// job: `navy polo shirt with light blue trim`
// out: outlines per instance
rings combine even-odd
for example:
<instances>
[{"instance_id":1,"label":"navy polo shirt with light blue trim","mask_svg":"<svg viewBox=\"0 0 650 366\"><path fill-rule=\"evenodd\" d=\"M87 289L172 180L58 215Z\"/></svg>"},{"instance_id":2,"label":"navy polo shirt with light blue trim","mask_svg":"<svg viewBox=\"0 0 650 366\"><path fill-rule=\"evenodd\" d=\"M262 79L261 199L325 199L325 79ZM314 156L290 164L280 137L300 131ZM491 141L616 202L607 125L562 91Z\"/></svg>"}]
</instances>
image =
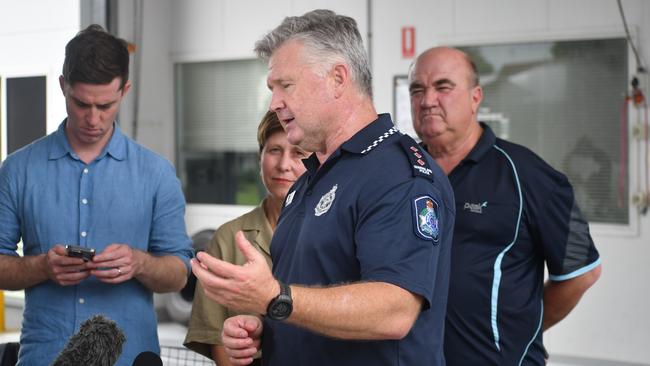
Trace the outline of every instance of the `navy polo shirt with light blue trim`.
<instances>
[{"instance_id":1,"label":"navy polo shirt with light blue trim","mask_svg":"<svg viewBox=\"0 0 650 366\"><path fill-rule=\"evenodd\" d=\"M358 282L382 282L394 284L424 298L423 308L409 334L401 340L353 341L330 338L284 322L265 320L263 338L263 364L268 365L444 365L443 344L444 313L446 308L454 208L453 192L445 175L432 160L411 138L396 131L389 115L380 115L378 119L360 131L333 153L322 166L314 155L305 160L307 171L290 190L271 244L274 276L288 284L321 287L341 285ZM383 301L380 296L373 301Z\"/></svg>"},{"instance_id":2,"label":"navy polo shirt with light blue trim","mask_svg":"<svg viewBox=\"0 0 650 366\"><path fill-rule=\"evenodd\" d=\"M448 365L544 365L542 335L544 265L546 262L551 280L559 281L573 278L594 268L600 263L599 255L590 236L588 225L577 206L572 188L566 177L551 167L529 149L497 138L489 127L482 124L484 131L478 143L470 153L448 176L454 190L456 202L456 217L453 241L451 273L445 334L445 353Z\"/></svg>"}]
</instances>

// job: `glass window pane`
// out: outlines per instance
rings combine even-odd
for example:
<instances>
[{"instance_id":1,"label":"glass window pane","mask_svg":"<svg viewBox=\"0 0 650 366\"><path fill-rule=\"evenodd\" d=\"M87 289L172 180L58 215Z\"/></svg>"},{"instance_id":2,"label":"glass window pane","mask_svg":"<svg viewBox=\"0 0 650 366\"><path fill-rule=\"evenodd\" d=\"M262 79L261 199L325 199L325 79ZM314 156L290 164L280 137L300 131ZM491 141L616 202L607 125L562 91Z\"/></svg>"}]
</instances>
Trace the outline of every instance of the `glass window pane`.
<instances>
[{"instance_id":1,"label":"glass window pane","mask_svg":"<svg viewBox=\"0 0 650 366\"><path fill-rule=\"evenodd\" d=\"M7 155L46 135L46 76L36 76L33 77L6 78L7 102Z\"/></svg>"},{"instance_id":2,"label":"glass window pane","mask_svg":"<svg viewBox=\"0 0 650 366\"><path fill-rule=\"evenodd\" d=\"M254 205L259 203L265 192L259 177L259 159L256 135L259 122L266 111L270 101L270 94L266 85L267 65L257 59L212 62L176 64L176 88L178 163L179 172L188 203L213 203Z\"/></svg>"},{"instance_id":3,"label":"glass window pane","mask_svg":"<svg viewBox=\"0 0 650 366\"><path fill-rule=\"evenodd\" d=\"M628 73L627 46L625 39L592 40L491 45L464 48L477 63L484 92L484 100L478 118L493 126L498 135L532 149L554 167L567 175L574 186L579 205L589 221L622 224L628 224L628 176L619 177L619 169L628 161L622 161L620 123L621 113L627 88ZM619 192L619 183L625 189Z\"/></svg>"}]
</instances>

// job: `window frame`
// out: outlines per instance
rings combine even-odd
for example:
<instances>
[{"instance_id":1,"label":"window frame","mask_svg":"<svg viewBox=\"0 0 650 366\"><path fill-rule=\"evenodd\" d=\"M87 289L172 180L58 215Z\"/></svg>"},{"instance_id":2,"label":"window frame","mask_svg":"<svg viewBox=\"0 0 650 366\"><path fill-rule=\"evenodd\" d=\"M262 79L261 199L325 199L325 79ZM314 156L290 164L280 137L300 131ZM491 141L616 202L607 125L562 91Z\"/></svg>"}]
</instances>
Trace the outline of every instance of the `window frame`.
<instances>
[{"instance_id":1,"label":"window frame","mask_svg":"<svg viewBox=\"0 0 650 366\"><path fill-rule=\"evenodd\" d=\"M229 57L227 58L219 57L184 55L172 55L172 62L174 86L174 98L173 102L174 108L174 155L176 171L185 191L184 185L187 179L186 162L184 157L189 154L182 152L182 147L184 139L183 130L180 119L183 114L182 105L178 103L178 97L184 81L178 74L176 70L182 64L227 62L236 61L250 61L259 60L253 55L243 55L240 57ZM195 221L201 222L202 216L205 212L209 211L216 219L215 223L223 222L225 217L229 220L246 212L258 205L219 203L188 203L186 213L186 223L188 226L188 231L192 233L189 228L195 225ZM218 228L220 224L210 228L214 229ZM256 149L255 154L260 154ZM187 219L191 216L191 220Z\"/></svg>"},{"instance_id":2,"label":"window frame","mask_svg":"<svg viewBox=\"0 0 650 366\"><path fill-rule=\"evenodd\" d=\"M186 203L185 220L188 232L191 236L204 229L217 229L224 223L252 209L255 206L249 206L233 204L216 204ZM181 174L184 174L184 163L180 161L181 154L182 134L178 117L182 112L181 107L177 104L176 95L179 89L177 76L175 71L172 71L174 83L173 99L174 127L174 158L176 162L175 166L178 177L182 179ZM182 63L209 62L229 61L256 58L252 54L235 57L221 57L211 54L188 54L172 53L171 58L172 70L176 69L176 65Z\"/></svg>"},{"instance_id":3,"label":"window frame","mask_svg":"<svg viewBox=\"0 0 650 366\"><path fill-rule=\"evenodd\" d=\"M603 28L577 31L532 33L525 33L494 36L488 35L480 37L457 37L441 38L439 44L454 47L464 47L482 45L498 45L520 43L547 42L584 41L617 38L626 38L624 31L618 28ZM628 214L629 220L627 224L615 224L596 222L589 222L591 234L604 237L631 238L640 237L640 214L637 208L632 202L632 197L635 193L633 184L640 176L640 157L637 153L637 148L641 142L633 138L632 132L634 112L631 106L628 106L627 121L628 126L627 167L628 179L627 183L628 193ZM634 77L636 69L634 54L628 42L627 49L628 57L628 81ZM629 33L633 43L638 44L638 38L636 29L632 28Z\"/></svg>"},{"instance_id":4,"label":"window frame","mask_svg":"<svg viewBox=\"0 0 650 366\"><path fill-rule=\"evenodd\" d=\"M58 85L58 74L54 78L55 71L43 66L39 67L33 67L33 65L15 65L0 73L0 140L0 162L4 161L7 157L8 142L7 137L7 90L6 85L7 79L30 77L45 77L45 135L49 134L58 128L59 123L65 118L65 114L61 116L53 115L60 109L65 113L65 107L64 100L60 93L60 89ZM56 86L52 83L55 82Z\"/></svg>"}]
</instances>

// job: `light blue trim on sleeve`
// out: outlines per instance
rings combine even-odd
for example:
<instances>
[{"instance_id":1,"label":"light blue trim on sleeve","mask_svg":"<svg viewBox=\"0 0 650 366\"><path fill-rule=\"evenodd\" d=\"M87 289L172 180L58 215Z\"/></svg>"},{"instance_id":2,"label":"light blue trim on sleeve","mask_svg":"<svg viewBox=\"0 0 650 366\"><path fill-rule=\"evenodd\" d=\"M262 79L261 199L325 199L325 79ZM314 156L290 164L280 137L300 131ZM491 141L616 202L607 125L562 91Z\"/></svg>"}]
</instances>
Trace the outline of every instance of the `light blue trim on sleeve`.
<instances>
[{"instance_id":1,"label":"light blue trim on sleeve","mask_svg":"<svg viewBox=\"0 0 650 366\"><path fill-rule=\"evenodd\" d=\"M496 348L500 351L499 339L500 338L497 321L498 307L498 301L500 282L502 276L501 265L504 255L510 250L517 240L523 207L523 198L517 170L512 160L506 152L494 144L494 148L501 152L509 161L513 170L513 174L517 184L517 189L519 197L519 211L517 221L515 228L515 233L512 242L498 255L493 267L494 275L492 286L491 303L491 325Z\"/></svg>"},{"instance_id":2,"label":"light blue trim on sleeve","mask_svg":"<svg viewBox=\"0 0 650 366\"><path fill-rule=\"evenodd\" d=\"M568 274L562 275L549 275L549 279L553 281L563 281L571 279L577 277L590 271L596 267L601 264L601 260L599 257L597 260L590 264L586 266L572 272Z\"/></svg>"}]
</instances>

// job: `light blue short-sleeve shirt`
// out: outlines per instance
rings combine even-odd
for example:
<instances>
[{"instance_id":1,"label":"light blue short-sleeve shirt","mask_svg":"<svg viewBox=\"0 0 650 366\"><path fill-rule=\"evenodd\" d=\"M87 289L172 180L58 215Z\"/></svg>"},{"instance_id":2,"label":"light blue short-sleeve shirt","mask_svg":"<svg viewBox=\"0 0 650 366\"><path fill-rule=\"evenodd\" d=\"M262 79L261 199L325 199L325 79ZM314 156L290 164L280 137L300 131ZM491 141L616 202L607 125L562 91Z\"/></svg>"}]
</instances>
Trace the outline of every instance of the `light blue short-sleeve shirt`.
<instances>
[{"instance_id":1,"label":"light blue short-sleeve shirt","mask_svg":"<svg viewBox=\"0 0 650 366\"><path fill-rule=\"evenodd\" d=\"M172 255L179 257L188 267L193 251L184 223L185 200L173 167L168 161L143 147L122 134L117 123L110 141L102 153L90 164L85 164L71 149L66 138L64 121L57 131L11 154L0 168L0 255L16 256L17 243L22 239L24 255L36 255L44 253L57 244L72 244L93 248L99 253L112 243L123 243L157 256ZM79 284L72 286L60 286L50 281L25 289L25 305L21 336L19 365L49 365L84 321L95 314L102 314L115 321L124 332L127 340L117 365L130 366L137 355L144 351L160 352L152 292L135 279L116 285L102 283L92 276Z\"/></svg>"}]
</instances>

